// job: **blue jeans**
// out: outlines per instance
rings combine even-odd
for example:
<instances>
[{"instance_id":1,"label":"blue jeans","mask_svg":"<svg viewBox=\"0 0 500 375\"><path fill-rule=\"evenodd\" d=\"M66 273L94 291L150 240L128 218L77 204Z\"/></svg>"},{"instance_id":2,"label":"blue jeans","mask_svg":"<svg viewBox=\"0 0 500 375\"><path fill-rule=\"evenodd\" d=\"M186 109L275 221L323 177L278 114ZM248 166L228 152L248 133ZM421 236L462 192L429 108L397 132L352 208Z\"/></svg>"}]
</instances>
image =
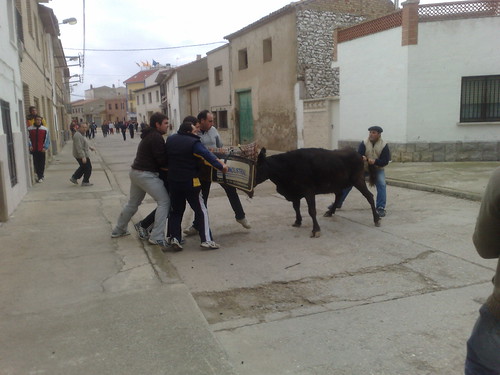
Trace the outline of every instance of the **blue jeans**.
<instances>
[{"instance_id":1,"label":"blue jeans","mask_svg":"<svg viewBox=\"0 0 500 375\"><path fill-rule=\"evenodd\" d=\"M164 240L165 234L166 221L170 210L170 198L165 187L162 179L160 179L158 173L143 171L132 169L129 174L131 182L130 191L130 195L128 203L124 206L117 223L116 229L121 232L127 232L128 223L132 217L137 211L147 192L157 203L154 225L150 235L151 240Z\"/></svg>"},{"instance_id":2,"label":"blue jeans","mask_svg":"<svg viewBox=\"0 0 500 375\"><path fill-rule=\"evenodd\" d=\"M376 180L375 184L377 192L376 203L376 208L381 208L385 209L387 196L386 193L386 187L385 170L377 168L376 173ZM353 186L347 188L342 191L342 195L339 204L342 205L347 196L351 190Z\"/></svg>"},{"instance_id":3,"label":"blue jeans","mask_svg":"<svg viewBox=\"0 0 500 375\"><path fill-rule=\"evenodd\" d=\"M476 322L471 335L467 343L467 354L465 364L465 375L500 375L500 321L490 314L486 306L484 304L480 309L480 315Z\"/></svg>"}]
</instances>

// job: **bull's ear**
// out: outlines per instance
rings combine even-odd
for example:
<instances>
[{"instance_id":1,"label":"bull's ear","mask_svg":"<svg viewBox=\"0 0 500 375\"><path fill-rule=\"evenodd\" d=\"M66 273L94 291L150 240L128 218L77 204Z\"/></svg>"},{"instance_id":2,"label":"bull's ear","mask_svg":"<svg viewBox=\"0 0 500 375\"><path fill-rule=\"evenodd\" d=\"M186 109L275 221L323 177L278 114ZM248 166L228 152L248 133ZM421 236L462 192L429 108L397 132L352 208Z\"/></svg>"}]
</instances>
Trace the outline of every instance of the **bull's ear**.
<instances>
[{"instance_id":1,"label":"bull's ear","mask_svg":"<svg viewBox=\"0 0 500 375\"><path fill-rule=\"evenodd\" d=\"M266 150L264 147L260 150L257 160L258 163L263 161L266 157Z\"/></svg>"}]
</instances>

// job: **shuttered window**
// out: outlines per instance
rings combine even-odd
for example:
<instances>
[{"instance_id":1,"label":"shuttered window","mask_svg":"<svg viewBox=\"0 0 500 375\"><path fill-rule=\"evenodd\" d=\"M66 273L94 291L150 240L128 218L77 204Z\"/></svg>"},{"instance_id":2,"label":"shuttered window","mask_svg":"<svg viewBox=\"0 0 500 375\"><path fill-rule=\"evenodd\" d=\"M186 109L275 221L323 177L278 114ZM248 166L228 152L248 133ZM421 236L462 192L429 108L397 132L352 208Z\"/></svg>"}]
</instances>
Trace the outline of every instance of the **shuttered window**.
<instances>
[{"instance_id":1,"label":"shuttered window","mask_svg":"<svg viewBox=\"0 0 500 375\"><path fill-rule=\"evenodd\" d=\"M464 77L462 79L461 99L460 122L493 122L500 121L500 75L486 76Z\"/></svg>"}]
</instances>

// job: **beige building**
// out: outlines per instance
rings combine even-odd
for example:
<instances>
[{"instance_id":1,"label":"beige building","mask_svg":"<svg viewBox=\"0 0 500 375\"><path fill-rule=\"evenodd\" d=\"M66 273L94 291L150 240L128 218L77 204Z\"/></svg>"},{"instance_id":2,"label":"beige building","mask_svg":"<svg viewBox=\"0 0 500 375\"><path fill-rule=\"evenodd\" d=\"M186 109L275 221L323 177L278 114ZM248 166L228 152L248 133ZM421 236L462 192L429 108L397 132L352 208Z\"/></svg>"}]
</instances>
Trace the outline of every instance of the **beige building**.
<instances>
[{"instance_id":1,"label":"beige building","mask_svg":"<svg viewBox=\"0 0 500 375\"><path fill-rule=\"evenodd\" d=\"M142 89L135 90L134 94L136 98L137 118L137 122L141 123L142 122L149 124L149 119L153 113L161 111L161 104L160 85L156 83L156 84L148 86Z\"/></svg>"},{"instance_id":2,"label":"beige building","mask_svg":"<svg viewBox=\"0 0 500 375\"><path fill-rule=\"evenodd\" d=\"M207 60L209 80L209 90L210 106L209 108L214 115L214 125L218 130L224 145L235 145L234 124L233 117L230 117L231 111L231 85L230 76L229 53L229 43L207 53Z\"/></svg>"},{"instance_id":3,"label":"beige building","mask_svg":"<svg viewBox=\"0 0 500 375\"><path fill-rule=\"evenodd\" d=\"M24 51L21 62L21 72L23 83L24 103L26 114L30 105L38 108L38 113L44 117L51 134L51 147L48 154L49 158L61 148L65 139L65 132L69 124L69 120L67 103L69 102L69 90L67 84L69 80L69 72L61 45L58 37L60 32L58 20L51 9L34 0L28 0L24 2L16 1L16 9L20 10L22 21Z\"/></svg>"},{"instance_id":4,"label":"beige building","mask_svg":"<svg viewBox=\"0 0 500 375\"><path fill-rule=\"evenodd\" d=\"M255 140L259 145L272 149L284 151L314 144L318 146L329 146L320 144L333 124L329 101L338 95L338 72L331 67L334 46L332 36L335 28L348 26L389 13L394 11L394 4L389 0L341 0L337 1L317 0L307 0L292 3L230 35L225 37L230 43L229 49L231 81L231 101L233 108L230 118L234 118L234 143L247 143ZM315 127L319 120L321 127L310 132L308 123ZM315 101L312 109L305 107L306 101Z\"/></svg>"},{"instance_id":5,"label":"beige building","mask_svg":"<svg viewBox=\"0 0 500 375\"><path fill-rule=\"evenodd\" d=\"M0 124L0 221L7 221L33 182L33 169L27 146L27 137L26 115L30 106L37 107L38 113L44 117L51 135L51 146L48 152L47 161L60 150L69 135L68 129L69 125L69 71L59 37L59 23L52 10L41 3L48 1L25 0L27 1L5 0L0 2L0 62L3 74L0 74L0 105L1 109Z\"/></svg>"}]
</instances>

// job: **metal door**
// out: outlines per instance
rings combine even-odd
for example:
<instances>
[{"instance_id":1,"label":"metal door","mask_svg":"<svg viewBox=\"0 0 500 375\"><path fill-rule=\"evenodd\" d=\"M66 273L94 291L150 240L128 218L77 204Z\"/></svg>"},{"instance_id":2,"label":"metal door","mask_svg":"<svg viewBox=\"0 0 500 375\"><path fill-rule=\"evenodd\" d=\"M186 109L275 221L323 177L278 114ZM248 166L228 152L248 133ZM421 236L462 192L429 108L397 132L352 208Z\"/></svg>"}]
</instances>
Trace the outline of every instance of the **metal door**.
<instances>
[{"instance_id":1,"label":"metal door","mask_svg":"<svg viewBox=\"0 0 500 375\"><path fill-rule=\"evenodd\" d=\"M246 144L252 142L254 139L253 125L252 108L251 91L244 91L238 93L239 108L239 140L241 144Z\"/></svg>"}]
</instances>

